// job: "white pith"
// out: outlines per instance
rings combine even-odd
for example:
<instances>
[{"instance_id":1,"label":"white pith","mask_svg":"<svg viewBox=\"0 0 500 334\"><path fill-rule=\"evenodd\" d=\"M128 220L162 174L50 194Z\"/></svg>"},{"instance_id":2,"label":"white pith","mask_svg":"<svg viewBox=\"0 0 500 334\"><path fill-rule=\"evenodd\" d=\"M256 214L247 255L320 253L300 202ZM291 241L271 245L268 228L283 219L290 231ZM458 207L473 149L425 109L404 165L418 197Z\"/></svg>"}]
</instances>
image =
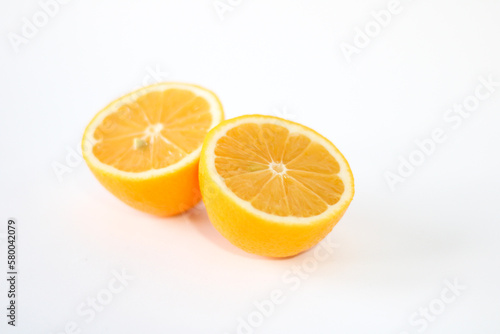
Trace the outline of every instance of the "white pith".
<instances>
[{"instance_id":1,"label":"white pith","mask_svg":"<svg viewBox=\"0 0 500 334\"><path fill-rule=\"evenodd\" d=\"M304 224L313 223L331 216L346 206L353 196L354 186L349 167L347 162L340 152L329 142L311 130L278 118L254 115L256 116L244 117L231 121L217 129L217 133L212 136L206 144L206 162L208 171L214 178L215 183L221 188L224 193L240 206L246 210L266 220L278 223L299 224ZM344 191L338 202L329 206L325 211L318 215L307 217L283 216L279 216L268 213L255 208L251 203L242 199L235 194L228 188L223 179L218 173L215 166L215 147L218 140L222 137L226 135L227 131L240 125L248 123L265 124L273 124L285 127L290 131L290 134L297 133L307 136L312 141L318 143L327 149L330 154L336 159L340 166L340 170L338 174L344 184ZM269 168L275 173L278 174L272 167L271 163ZM287 172L285 166L283 172Z\"/></svg>"},{"instance_id":2,"label":"white pith","mask_svg":"<svg viewBox=\"0 0 500 334\"><path fill-rule=\"evenodd\" d=\"M167 167L140 172L126 172L109 165L102 163L93 153L92 147L98 142L94 137L94 133L97 128L107 116L117 111L122 106L129 103L146 94L157 91L164 91L168 89L181 89L188 90L197 95L203 98L209 103L210 107L209 111L212 116L212 122L207 132L221 122L222 118L222 111L220 103L215 95L211 92L200 87L181 83L162 83L142 88L120 98L109 105L93 119L85 132L83 142L87 147L82 148L84 157L95 167L111 174L117 174L130 179L145 179L174 172L190 164L199 158L202 144L201 142L199 147L187 155L179 161ZM153 136L164 126L161 124L154 124L149 127L144 132L146 136Z\"/></svg>"}]
</instances>

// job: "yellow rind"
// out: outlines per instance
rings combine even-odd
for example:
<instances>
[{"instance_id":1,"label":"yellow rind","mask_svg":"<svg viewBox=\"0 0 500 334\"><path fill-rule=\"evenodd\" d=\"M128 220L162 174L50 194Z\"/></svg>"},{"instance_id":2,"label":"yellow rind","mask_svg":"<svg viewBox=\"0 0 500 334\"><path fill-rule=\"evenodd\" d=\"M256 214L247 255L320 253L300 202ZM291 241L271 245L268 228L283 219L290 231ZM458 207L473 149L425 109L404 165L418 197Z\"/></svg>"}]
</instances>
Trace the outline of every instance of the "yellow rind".
<instances>
[{"instance_id":1,"label":"yellow rind","mask_svg":"<svg viewBox=\"0 0 500 334\"><path fill-rule=\"evenodd\" d=\"M160 216L172 216L184 212L197 204L201 199L201 197L198 180L198 158L182 168L172 173L168 173L150 178L144 179L136 179L114 174L112 175L106 171L98 169L89 164L89 168L102 185L114 195L128 205L141 211Z\"/></svg>"}]
</instances>

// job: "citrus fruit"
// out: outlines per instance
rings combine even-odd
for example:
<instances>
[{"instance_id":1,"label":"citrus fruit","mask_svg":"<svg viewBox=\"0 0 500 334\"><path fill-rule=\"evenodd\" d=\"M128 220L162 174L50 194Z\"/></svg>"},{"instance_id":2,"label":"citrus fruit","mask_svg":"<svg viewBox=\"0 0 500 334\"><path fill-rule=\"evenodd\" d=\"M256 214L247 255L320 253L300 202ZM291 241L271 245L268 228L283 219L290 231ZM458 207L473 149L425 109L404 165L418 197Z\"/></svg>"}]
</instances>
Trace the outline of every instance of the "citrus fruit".
<instances>
[{"instance_id":1,"label":"citrus fruit","mask_svg":"<svg viewBox=\"0 0 500 334\"><path fill-rule=\"evenodd\" d=\"M295 255L312 247L325 237L344 214L354 195L354 182L352 173L347 161L337 148L323 136L302 125L276 117L257 115L248 115L239 117L222 122L208 133L202 148L199 171L201 192L210 220L218 231L233 244L250 253L273 257L285 257Z\"/></svg>"},{"instance_id":2,"label":"citrus fruit","mask_svg":"<svg viewBox=\"0 0 500 334\"><path fill-rule=\"evenodd\" d=\"M206 133L223 119L223 109L216 95L208 90L195 85L179 83L162 83L144 87L114 101L98 113L88 125L83 135L82 146L83 155L87 164L100 183L114 195L130 206L149 213L162 216L174 215L186 210L195 205L201 198L198 181L198 166L201 147Z\"/></svg>"}]
</instances>

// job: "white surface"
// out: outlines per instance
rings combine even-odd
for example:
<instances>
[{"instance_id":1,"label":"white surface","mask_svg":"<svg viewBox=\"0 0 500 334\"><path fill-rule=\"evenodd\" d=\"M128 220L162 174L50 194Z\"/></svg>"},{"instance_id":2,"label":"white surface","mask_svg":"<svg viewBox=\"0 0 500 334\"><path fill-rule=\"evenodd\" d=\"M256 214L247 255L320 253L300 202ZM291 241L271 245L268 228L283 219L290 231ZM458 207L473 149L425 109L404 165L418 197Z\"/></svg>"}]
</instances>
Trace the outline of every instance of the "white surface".
<instances>
[{"instance_id":1,"label":"white surface","mask_svg":"<svg viewBox=\"0 0 500 334\"><path fill-rule=\"evenodd\" d=\"M456 280L467 287L423 332L427 333L500 333L500 287L499 244L500 228L499 125L500 88L456 129L442 119L447 109L473 94L481 76L492 75L500 81L500 4L497 0L467 1L438 0L402 1L403 10L349 64L340 50L341 42L352 42L355 30L371 21L370 11L386 8L389 1L243 1L220 20L211 1L69 1L17 54L8 41L8 32L22 33L23 17L31 18L41 9L37 1L2 0L0 7L0 98L1 104L0 139L0 209L3 234L7 217L15 217L20 225L20 270L18 327L9 329L2 311L0 327L2 333L61 333L68 322L75 321L84 333L237 333L238 321L256 310L254 302L268 297L275 288L284 292L286 297L260 327L250 329L256 333L418 333L421 328L408 323L412 314L434 302L446 285L444 280ZM191 82L205 86L219 94L228 118L249 113L279 114L310 126L332 140L348 159L355 174L356 195L346 215L329 236L338 247L293 292L288 270L314 259L314 250L286 260L274 260L248 255L229 244L212 228L202 208L173 219L159 219L131 209L108 193L94 178L84 163L76 161L60 183L51 167L54 162L65 163L68 148L78 148L84 127L98 110L117 97L141 85L149 70L159 67L164 80ZM436 127L444 128L447 138L406 181L391 191L383 175L398 168L398 155L407 157L416 147L413 140L427 138ZM90 322L76 311L78 306L107 287L115 271L123 268L135 278ZM0 310L7 304L5 279L0 280ZM6 239L0 239L1 269L5 268Z\"/></svg>"}]
</instances>

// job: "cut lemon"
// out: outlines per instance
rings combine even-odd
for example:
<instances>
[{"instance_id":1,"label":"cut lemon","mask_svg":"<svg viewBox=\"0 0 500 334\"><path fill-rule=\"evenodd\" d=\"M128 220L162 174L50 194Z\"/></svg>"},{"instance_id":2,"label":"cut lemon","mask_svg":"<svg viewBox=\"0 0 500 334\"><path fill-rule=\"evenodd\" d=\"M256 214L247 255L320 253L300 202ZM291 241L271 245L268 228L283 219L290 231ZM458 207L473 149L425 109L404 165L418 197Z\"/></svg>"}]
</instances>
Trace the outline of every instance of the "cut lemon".
<instances>
[{"instance_id":1,"label":"cut lemon","mask_svg":"<svg viewBox=\"0 0 500 334\"><path fill-rule=\"evenodd\" d=\"M295 255L312 247L325 237L344 214L354 195L354 182L352 173L347 161L337 148L328 140L314 131L302 125L271 116L251 115L234 118L223 122L210 131L203 145L200 161L200 183L203 199L210 219L217 230L233 244L250 253L274 257L285 257Z\"/></svg>"},{"instance_id":2,"label":"cut lemon","mask_svg":"<svg viewBox=\"0 0 500 334\"><path fill-rule=\"evenodd\" d=\"M90 169L103 186L124 202L133 207L146 212L162 216L174 215L186 210L195 205L201 198L198 181L198 164L202 144L207 132L223 119L223 112L221 104L215 94L201 87L188 84L174 83L162 83L142 88L118 99L110 104L96 115L85 130L82 142L83 155Z\"/></svg>"}]
</instances>

